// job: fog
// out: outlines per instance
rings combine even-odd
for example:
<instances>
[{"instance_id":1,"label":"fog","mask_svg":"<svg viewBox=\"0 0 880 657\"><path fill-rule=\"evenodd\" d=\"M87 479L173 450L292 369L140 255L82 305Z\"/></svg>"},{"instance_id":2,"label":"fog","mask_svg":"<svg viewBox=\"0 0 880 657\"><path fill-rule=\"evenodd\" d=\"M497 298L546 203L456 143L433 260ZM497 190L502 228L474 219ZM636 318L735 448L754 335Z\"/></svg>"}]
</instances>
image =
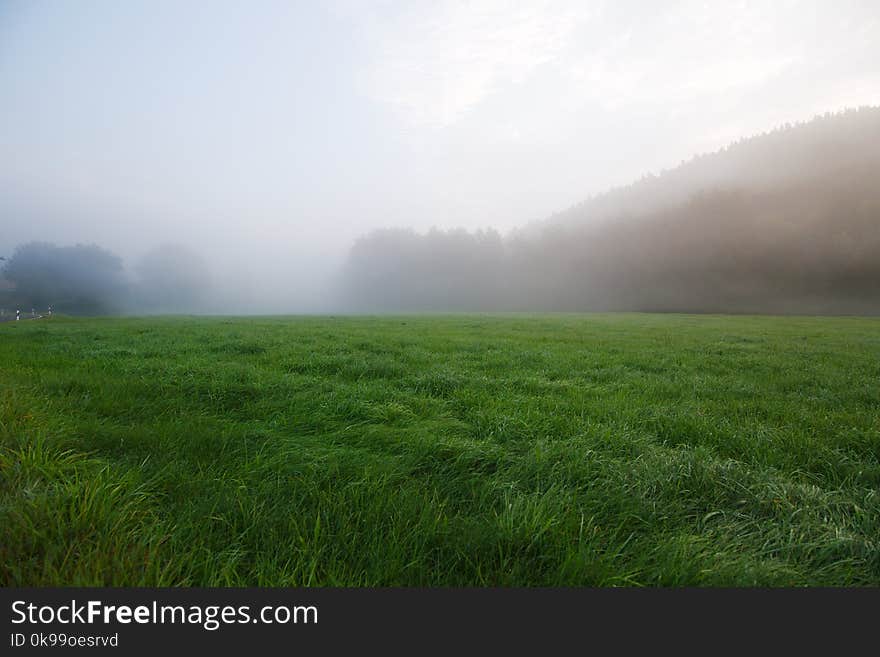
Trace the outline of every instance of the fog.
<instances>
[{"instance_id":1,"label":"fog","mask_svg":"<svg viewBox=\"0 0 880 657\"><path fill-rule=\"evenodd\" d=\"M293 313L419 310L682 310L736 312L878 312L878 151L877 110L841 111L880 104L880 10L874 2L668 3L618 2L397 2L259 3L93 2L79 4L13 1L0 4L0 257L0 305L47 305L82 313Z\"/></svg>"}]
</instances>

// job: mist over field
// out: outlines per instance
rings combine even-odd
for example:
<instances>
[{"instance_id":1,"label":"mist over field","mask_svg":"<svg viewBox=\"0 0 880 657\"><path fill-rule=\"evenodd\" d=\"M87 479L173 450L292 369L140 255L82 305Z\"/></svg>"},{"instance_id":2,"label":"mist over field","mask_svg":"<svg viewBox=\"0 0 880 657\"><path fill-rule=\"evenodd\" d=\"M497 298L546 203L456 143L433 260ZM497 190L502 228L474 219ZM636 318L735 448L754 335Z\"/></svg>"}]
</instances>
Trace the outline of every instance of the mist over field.
<instances>
[{"instance_id":1,"label":"mist over field","mask_svg":"<svg viewBox=\"0 0 880 657\"><path fill-rule=\"evenodd\" d=\"M676 168L596 196L548 218L502 234L496 230L382 228L355 239L343 263L323 262L307 275L309 295L296 298L284 293L284 280L254 277L261 264L233 263L223 272L213 271L198 251L174 243L158 245L130 264L98 245L69 245L35 242L19 245L4 263L3 305L46 308L50 305L73 313L195 313L240 314L267 312L559 311L640 311L839 314L879 314L880 302L880 108L867 107L821 117L739 141L717 152L698 156ZM301 279L290 277L289 285L303 295Z\"/></svg>"},{"instance_id":2,"label":"mist over field","mask_svg":"<svg viewBox=\"0 0 880 657\"><path fill-rule=\"evenodd\" d=\"M185 587L201 595L211 587L328 588L475 587L878 587L880 574L880 4L875 0L541 0L111 1L0 0L0 590L34 587ZM542 601L514 603L543 644L575 610L569 597L546 633L539 624L553 610ZM837 646L859 623L835 600L846 626L827 628L825 608L807 604ZM760 619L788 640L806 622L794 607L790 632L776 607ZM52 626L39 617L9 633L43 640ZM267 640L268 617L250 624L248 646ZM374 618L418 629L371 599ZM61 624L62 646L93 638ZM362 597L348 608L360 628L369 626ZM419 621L450 625L404 601ZM482 626L483 614L465 613L461 630ZM517 625L503 614L491 641ZM189 621L202 647L212 630Z\"/></svg>"},{"instance_id":3,"label":"mist over field","mask_svg":"<svg viewBox=\"0 0 880 657\"><path fill-rule=\"evenodd\" d=\"M880 172L880 14L872 2L775 4L629 3L337 3L318 6L265 2L254 8L218 2L204 21L200 8L169 3L93 3L77 8L38 2L5 2L0 17L0 307L47 308L77 314L232 314L430 311L655 311L864 314L880 313L880 197L875 182Z\"/></svg>"}]
</instances>

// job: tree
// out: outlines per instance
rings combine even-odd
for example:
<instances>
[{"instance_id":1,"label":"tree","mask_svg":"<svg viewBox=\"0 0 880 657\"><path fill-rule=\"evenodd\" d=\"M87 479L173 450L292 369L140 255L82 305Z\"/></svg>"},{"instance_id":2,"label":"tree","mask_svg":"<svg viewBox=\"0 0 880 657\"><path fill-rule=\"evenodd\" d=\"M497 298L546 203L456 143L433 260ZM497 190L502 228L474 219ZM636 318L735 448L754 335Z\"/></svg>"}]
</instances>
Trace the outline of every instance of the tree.
<instances>
[{"instance_id":1,"label":"tree","mask_svg":"<svg viewBox=\"0 0 880 657\"><path fill-rule=\"evenodd\" d=\"M121 259L114 254L96 245L78 245L67 247L58 247L51 243L31 242L18 246L3 268L3 276L14 284L13 303L26 308L44 308L51 304L58 311L76 314L105 314L118 311L124 304L128 292Z\"/></svg>"}]
</instances>

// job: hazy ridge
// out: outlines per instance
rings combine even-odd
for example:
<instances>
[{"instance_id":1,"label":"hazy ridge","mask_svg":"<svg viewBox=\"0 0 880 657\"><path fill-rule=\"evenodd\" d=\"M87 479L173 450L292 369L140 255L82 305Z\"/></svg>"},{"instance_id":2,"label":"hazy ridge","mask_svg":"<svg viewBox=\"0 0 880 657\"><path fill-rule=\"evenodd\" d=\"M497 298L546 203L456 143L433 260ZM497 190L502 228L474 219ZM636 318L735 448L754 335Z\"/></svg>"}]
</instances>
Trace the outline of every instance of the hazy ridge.
<instances>
[{"instance_id":1,"label":"hazy ridge","mask_svg":"<svg viewBox=\"0 0 880 657\"><path fill-rule=\"evenodd\" d=\"M433 230L425 234L399 229L378 230L363 237L353 246L340 281L341 306L361 310L636 310L708 312L880 313L880 142L880 108L864 107L822 116L739 141L715 153L698 156L672 170L645 177L627 187L615 189L503 237L495 231Z\"/></svg>"}]
</instances>

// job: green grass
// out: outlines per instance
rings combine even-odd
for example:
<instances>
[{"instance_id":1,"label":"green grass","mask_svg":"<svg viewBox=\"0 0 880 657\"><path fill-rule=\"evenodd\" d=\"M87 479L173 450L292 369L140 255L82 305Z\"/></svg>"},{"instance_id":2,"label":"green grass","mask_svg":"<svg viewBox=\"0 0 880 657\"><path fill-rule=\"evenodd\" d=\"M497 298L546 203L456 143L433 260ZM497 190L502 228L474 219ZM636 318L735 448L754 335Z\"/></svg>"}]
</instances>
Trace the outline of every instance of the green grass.
<instances>
[{"instance_id":1,"label":"green grass","mask_svg":"<svg viewBox=\"0 0 880 657\"><path fill-rule=\"evenodd\" d=\"M646 585L880 585L880 319L635 315L479 315L361 318L244 318L56 319L0 324L0 585Z\"/></svg>"}]
</instances>

